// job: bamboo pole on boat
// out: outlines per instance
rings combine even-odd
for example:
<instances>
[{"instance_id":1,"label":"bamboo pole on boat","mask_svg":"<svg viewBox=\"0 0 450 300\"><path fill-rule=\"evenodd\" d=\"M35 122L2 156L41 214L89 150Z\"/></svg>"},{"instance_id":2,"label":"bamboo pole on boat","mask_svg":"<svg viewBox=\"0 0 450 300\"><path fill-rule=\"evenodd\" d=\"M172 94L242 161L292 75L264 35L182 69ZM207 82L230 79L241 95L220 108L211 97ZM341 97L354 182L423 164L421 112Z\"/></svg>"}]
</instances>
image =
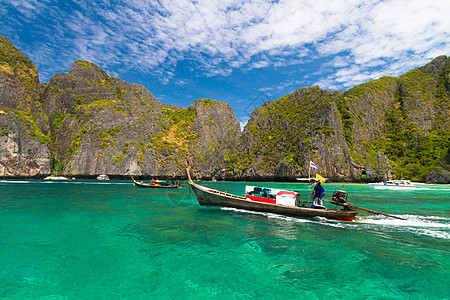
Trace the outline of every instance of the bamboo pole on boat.
<instances>
[{"instance_id":1,"label":"bamboo pole on boat","mask_svg":"<svg viewBox=\"0 0 450 300\"><path fill-rule=\"evenodd\" d=\"M309 164L308 180L308 192L307 203L307 207L309 207L310 192L311 182L310 174L311 168L311 161Z\"/></svg>"},{"instance_id":2,"label":"bamboo pole on boat","mask_svg":"<svg viewBox=\"0 0 450 300\"><path fill-rule=\"evenodd\" d=\"M407 219L391 215L375 211L363 208L358 207L351 205L345 205L350 209L351 209L368 213L378 215L382 215L393 218L403 220L407 220ZM323 201L330 203L339 205L344 206L344 205L337 203L336 202L323 199Z\"/></svg>"},{"instance_id":3,"label":"bamboo pole on boat","mask_svg":"<svg viewBox=\"0 0 450 300\"><path fill-rule=\"evenodd\" d=\"M349 206L349 208L360 211L372 214L378 215L382 215L393 218L401 220L407 220L407 219L391 215L375 211L363 208L353 206Z\"/></svg>"}]
</instances>

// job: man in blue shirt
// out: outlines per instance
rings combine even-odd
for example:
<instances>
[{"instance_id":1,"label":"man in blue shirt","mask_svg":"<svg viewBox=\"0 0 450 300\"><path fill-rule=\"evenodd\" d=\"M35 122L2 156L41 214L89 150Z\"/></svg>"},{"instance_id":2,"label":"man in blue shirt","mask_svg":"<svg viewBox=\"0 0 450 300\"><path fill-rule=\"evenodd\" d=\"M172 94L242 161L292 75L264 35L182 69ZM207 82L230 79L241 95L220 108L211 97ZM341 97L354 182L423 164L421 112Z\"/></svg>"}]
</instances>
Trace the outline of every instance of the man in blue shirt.
<instances>
[{"instance_id":1,"label":"man in blue shirt","mask_svg":"<svg viewBox=\"0 0 450 300\"><path fill-rule=\"evenodd\" d=\"M323 201L322 199L325 194L325 191L321 184L320 180L316 185L312 193L312 195L314 199L313 207L315 208L319 208L326 209L323 205Z\"/></svg>"}]
</instances>

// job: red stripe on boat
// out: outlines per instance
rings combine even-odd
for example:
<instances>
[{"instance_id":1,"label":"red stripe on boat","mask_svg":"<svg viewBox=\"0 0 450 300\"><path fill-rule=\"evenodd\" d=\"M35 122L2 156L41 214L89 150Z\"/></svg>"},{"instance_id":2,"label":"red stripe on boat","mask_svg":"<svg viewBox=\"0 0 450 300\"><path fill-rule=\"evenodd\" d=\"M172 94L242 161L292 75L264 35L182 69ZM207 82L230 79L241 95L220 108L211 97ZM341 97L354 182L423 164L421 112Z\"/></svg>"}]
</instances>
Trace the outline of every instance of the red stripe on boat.
<instances>
[{"instance_id":1,"label":"red stripe on boat","mask_svg":"<svg viewBox=\"0 0 450 300\"><path fill-rule=\"evenodd\" d=\"M250 195L246 195L246 198L251 200L254 201L262 202L267 203L276 204L276 199L267 198L263 197L252 196Z\"/></svg>"}]
</instances>

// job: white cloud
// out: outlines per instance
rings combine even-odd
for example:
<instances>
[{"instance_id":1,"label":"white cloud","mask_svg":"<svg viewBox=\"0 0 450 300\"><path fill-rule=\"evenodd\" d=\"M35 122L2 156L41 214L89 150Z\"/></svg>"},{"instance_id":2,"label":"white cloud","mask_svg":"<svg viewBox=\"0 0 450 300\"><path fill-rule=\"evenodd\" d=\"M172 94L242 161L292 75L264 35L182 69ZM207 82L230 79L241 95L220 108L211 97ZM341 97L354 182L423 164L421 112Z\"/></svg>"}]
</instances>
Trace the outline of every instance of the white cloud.
<instances>
[{"instance_id":1,"label":"white cloud","mask_svg":"<svg viewBox=\"0 0 450 300\"><path fill-rule=\"evenodd\" d=\"M206 76L229 76L235 67L247 70L272 66L278 67L303 63L319 58L330 57L326 66L336 71L321 81L328 86L346 87L388 72L386 75L397 75L440 54L449 54L450 0L395 0L367 2L360 0L338 1L329 0L301 1L282 0L272 1L251 0L247 1L229 0L196 1L182 0L138 1L124 0L120 2L77 0L79 8L73 12L61 11L57 8L57 1L17 0L4 0L0 7L2 14L12 6L31 22L48 19L48 27L41 30L50 39L43 47L49 53L30 45L27 50L38 64L48 65L50 61L58 61L66 65L76 59L89 59L104 67L122 64L121 69L157 73L172 78L178 62L187 59L196 61L196 71ZM0 21L0 25L5 26L7 21Z\"/></svg>"}]
</instances>

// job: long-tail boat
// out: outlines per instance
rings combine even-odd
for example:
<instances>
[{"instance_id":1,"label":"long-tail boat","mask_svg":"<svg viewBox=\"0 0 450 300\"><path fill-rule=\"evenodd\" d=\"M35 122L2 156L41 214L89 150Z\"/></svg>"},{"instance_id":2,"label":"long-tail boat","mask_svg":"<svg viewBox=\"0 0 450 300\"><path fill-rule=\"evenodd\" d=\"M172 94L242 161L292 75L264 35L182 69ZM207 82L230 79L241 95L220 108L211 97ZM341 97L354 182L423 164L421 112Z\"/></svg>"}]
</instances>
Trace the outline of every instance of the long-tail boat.
<instances>
[{"instance_id":1,"label":"long-tail boat","mask_svg":"<svg viewBox=\"0 0 450 300\"><path fill-rule=\"evenodd\" d=\"M276 190L277 194L274 199L270 195L274 193L264 193L263 188L251 187L246 190L250 191L253 188L253 192L263 192L256 195L251 193L246 195L246 197L231 194L213 189L194 183L191 178L188 169L187 172L189 186L191 187L200 205L205 206L217 206L228 207L252 211L272 213L289 216L306 218L321 217L329 219L344 221L352 221L358 212L350 206L346 204L345 192L335 193L332 204L343 206L343 209L336 210L326 209L321 209L296 205L301 205L299 200L300 194L293 191Z\"/></svg>"},{"instance_id":2,"label":"long-tail boat","mask_svg":"<svg viewBox=\"0 0 450 300\"><path fill-rule=\"evenodd\" d=\"M132 176L133 184L136 186L140 188L182 188L178 181L175 183L167 181L159 180L151 180L151 183L144 183L143 181L137 182Z\"/></svg>"}]
</instances>

